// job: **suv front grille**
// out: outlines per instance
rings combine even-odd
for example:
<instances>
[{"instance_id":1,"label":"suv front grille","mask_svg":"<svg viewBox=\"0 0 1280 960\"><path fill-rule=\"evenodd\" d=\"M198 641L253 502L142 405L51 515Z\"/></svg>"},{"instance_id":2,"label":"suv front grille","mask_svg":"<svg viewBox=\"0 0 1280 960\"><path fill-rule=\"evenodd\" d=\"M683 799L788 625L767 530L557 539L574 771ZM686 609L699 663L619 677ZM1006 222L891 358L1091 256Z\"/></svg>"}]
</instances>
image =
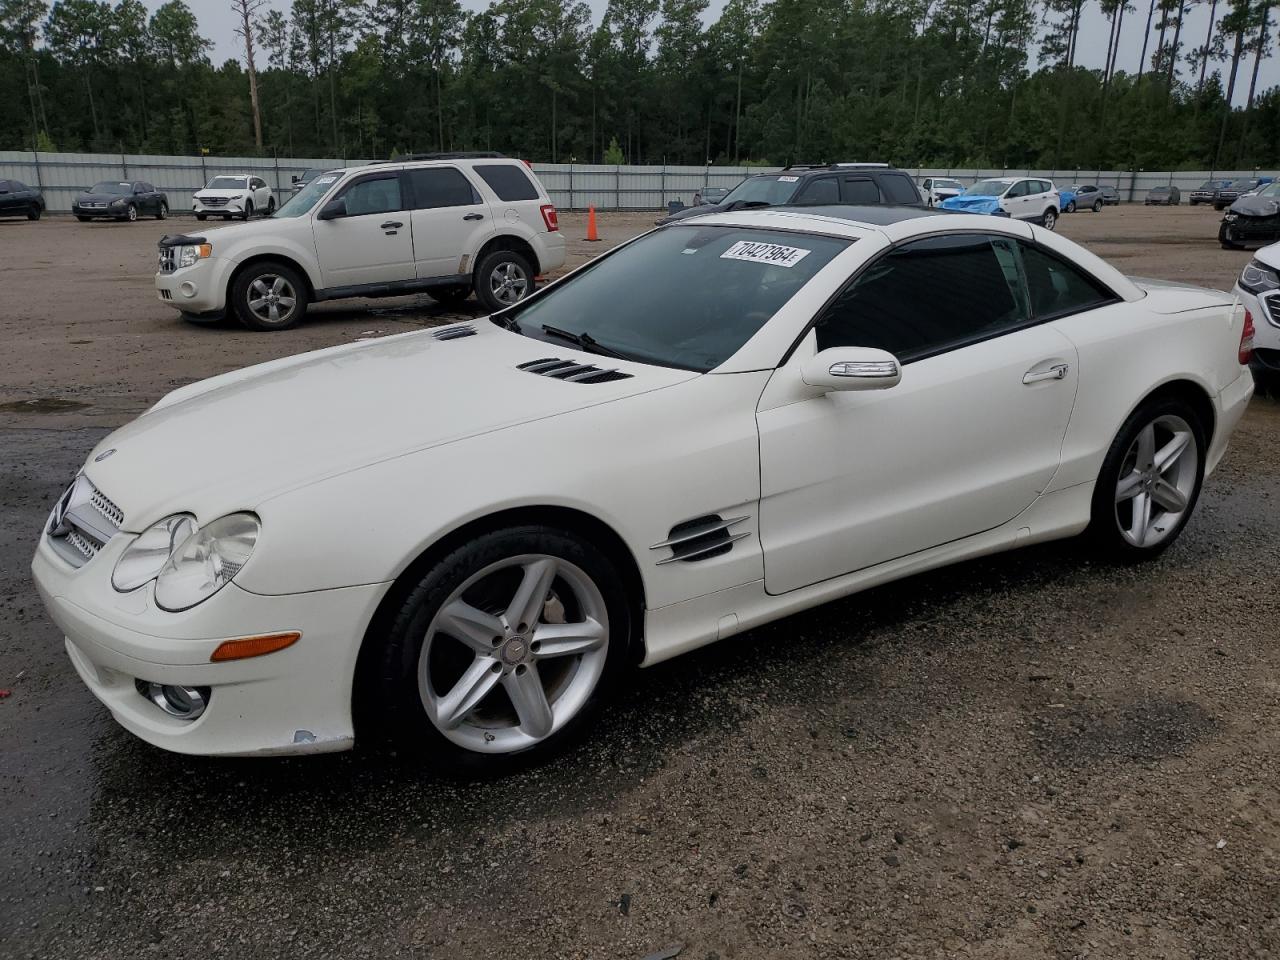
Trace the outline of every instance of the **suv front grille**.
<instances>
[{"instance_id":1,"label":"suv front grille","mask_svg":"<svg viewBox=\"0 0 1280 960\"><path fill-rule=\"evenodd\" d=\"M165 246L159 249L158 271L163 274L168 274L174 272L177 262L177 247Z\"/></svg>"},{"instance_id":2,"label":"suv front grille","mask_svg":"<svg viewBox=\"0 0 1280 960\"><path fill-rule=\"evenodd\" d=\"M46 530L50 545L59 556L74 567L79 568L92 559L107 542L120 531L124 523L124 513L82 473L73 482L57 503L47 523Z\"/></svg>"},{"instance_id":3,"label":"suv front grille","mask_svg":"<svg viewBox=\"0 0 1280 960\"><path fill-rule=\"evenodd\" d=\"M207 198L197 198L198 202L203 206L208 207L221 207L227 204L229 198L221 197L209 197Z\"/></svg>"}]
</instances>

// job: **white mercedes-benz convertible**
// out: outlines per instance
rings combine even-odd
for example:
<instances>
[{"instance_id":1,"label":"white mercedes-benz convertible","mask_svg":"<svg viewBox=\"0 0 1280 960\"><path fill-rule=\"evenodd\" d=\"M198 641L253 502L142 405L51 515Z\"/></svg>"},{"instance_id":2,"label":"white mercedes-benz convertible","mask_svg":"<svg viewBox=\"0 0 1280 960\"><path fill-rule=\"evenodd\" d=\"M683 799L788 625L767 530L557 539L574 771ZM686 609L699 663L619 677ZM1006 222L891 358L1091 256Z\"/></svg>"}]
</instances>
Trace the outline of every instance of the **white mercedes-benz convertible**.
<instances>
[{"instance_id":1,"label":"white mercedes-benz convertible","mask_svg":"<svg viewBox=\"0 0 1280 960\"><path fill-rule=\"evenodd\" d=\"M494 765L526 750L550 751L581 730L631 665L648 665L840 596L966 558L1088 531L1100 549L1122 560L1155 556L1180 534L1250 397L1250 318L1230 294L1127 277L1065 238L1020 221L888 207L730 212L687 220L642 235L518 304L488 318L290 357L183 387L98 444L52 513L33 560L34 579L80 676L124 726L152 744L191 754L279 754L342 750L371 727L427 747L436 760Z\"/></svg>"}]
</instances>

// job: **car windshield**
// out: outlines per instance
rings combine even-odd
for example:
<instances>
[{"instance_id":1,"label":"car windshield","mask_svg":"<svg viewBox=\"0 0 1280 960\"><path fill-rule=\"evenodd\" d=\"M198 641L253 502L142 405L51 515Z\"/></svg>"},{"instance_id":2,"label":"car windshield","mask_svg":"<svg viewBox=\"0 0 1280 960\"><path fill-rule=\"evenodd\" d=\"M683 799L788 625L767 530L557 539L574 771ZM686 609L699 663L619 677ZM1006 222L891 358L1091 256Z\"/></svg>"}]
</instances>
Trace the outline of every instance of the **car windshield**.
<instances>
[{"instance_id":1,"label":"car windshield","mask_svg":"<svg viewBox=\"0 0 1280 960\"><path fill-rule=\"evenodd\" d=\"M1274 182L1258 190L1255 195L1259 197L1276 198L1280 198L1280 182Z\"/></svg>"},{"instance_id":2,"label":"car windshield","mask_svg":"<svg viewBox=\"0 0 1280 960\"><path fill-rule=\"evenodd\" d=\"M1159 186L1151 189L1149 192L1152 193L1158 193L1162 194L1171 192L1171 188L1167 186Z\"/></svg>"},{"instance_id":3,"label":"car windshield","mask_svg":"<svg viewBox=\"0 0 1280 960\"><path fill-rule=\"evenodd\" d=\"M823 267L854 241L834 237L733 227L674 224L644 236L609 255L529 301L495 316L492 322L562 347L575 340L587 351L664 366L706 372L721 364L739 349Z\"/></svg>"},{"instance_id":4,"label":"car windshield","mask_svg":"<svg viewBox=\"0 0 1280 960\"><path fill-rule=\"evenodd\" d=\"M1206 181L1200 185L1199 190L1211 190L1216 189L1220 185L1218 181Z\"/></svg>"},{"instance_id":5,"label":"car windshield","mask_svg":"<svg viewBox=\"0 0 1280 960\"><path fill-rule=\"evenodd\" d=\"M965 190L965 196L1001 196L1009 188L1010 183L1000 180L984 180L976 183Z\"/></svg>"},{"instance_id":6,"label":"car windshield","mask_svg":"<svg viewBox=\"0 0 1280 960\"><path fill-rule=\"evenodd\" d=\"M127 195L132 193L132 183L110 182L104 181L96 184L87 191L89 193L119 195Z\"/></svg>"},{"instance_id":7,"label":"car windshield","mask_svg":"<svg viewBox=\"0 0 1280 960\"><path fill-rule=\"evenodd\" d=\"M1245 190L1250 189L1254 186L1254 181L1243 179L1241 180L1236 180L1230 184L1230 188L1236 190Z\"/></svg>"},{"instance_id":8,"label":"car windshield","mask_svg":"<svg viewBox=\"0 0 1280 960\"><path fill-rule=\"evenodd\" d=\"M799 177L784 174L773 176L757 176L746 179L727 194L722 202L726 204L757 205L780 205L786 203L798 189Z\"/></svg>"},{"instance_id":9,"label":"car windshield","mask_svg":"<svg viewBox=\"0 0 1280 960\"><path fill-rule=\"evenodd\" d=\"M229 190L244 189L247 182L247 178L243 177L219 176L214 178L207 184L206 189L216 189Z\"/></svg>"},{"instance_id":10,"label":"car windshield","mask_svg":"<svg viewBox=\"0 0 1280 960\"><path fill-rule=\"evenodd\" d=\"M293 218L302 216L309 212L328 191L339 176L336 172L314 178L282 204L272 216L276 218Z\"/></svg>"}]
</instances>

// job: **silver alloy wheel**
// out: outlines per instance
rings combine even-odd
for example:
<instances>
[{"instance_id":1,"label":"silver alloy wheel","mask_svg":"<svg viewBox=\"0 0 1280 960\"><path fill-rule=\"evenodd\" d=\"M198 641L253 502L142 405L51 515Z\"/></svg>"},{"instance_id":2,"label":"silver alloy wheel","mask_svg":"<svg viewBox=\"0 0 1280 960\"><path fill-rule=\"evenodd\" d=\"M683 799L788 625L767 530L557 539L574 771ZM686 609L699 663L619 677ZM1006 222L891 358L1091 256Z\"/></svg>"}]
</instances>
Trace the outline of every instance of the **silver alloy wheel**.
<instances>
[{"instance_id":1,"label":"silver alloy wheel","mask_svg":"<svg viewBox=\"0 0 1280 960\"><path fill-rule=\"evenodd\" d=\"M273 274L263 274L253 280L248 289L247 306L253 316L263 323L278 324L287 321L294 311L297 297L296 292L288 280L281 276Z\"/></svg>"},{"instance_id":2,"label":"silver alloy wheel","mask_svg":"<svg viewBox=\"0 0 1280 960\"><path fill-rule=\"evenodd\" d=\"M523 267L514 261L503 261L494 268L489 279L490 289L496 299L505 304L514 304L524 297L528 288L528 277Z\"/></svg>"},{"instance_id":3,"label":"silver alloy wheel","mask_svg":"<svg viewBox=\"0 0 1280 960\"><path fill-rule=\"evenodd\" d=\"M1056 213L1052 210L1047 210L1043 216L1043 226L1047 229L1052 231L1055 228L1057 217Z\"/></svg>"},{"instance_id":4,"label":"silver alloy wheel","mask_svg":"<svg viewBox=\"0 0 1280 960\"><path fill-rule=\"evenodd\" d=\"M127 219L132 222L137 220L138 216L138 212L136 206L132 204L129 204L127 210Z\"/></svg>"},{"instance_id":5,"label":"silver alloy wheel","mask_svg":"<svg viewBox=\"0 0 1280 960\"><path fill-rule=\"evenodd\" d=\"M582 569L563 559L543 554L526 554L495 562L470 577L444 601L427 629L418 662L418 691L428 718L440 733L457 745L477 753L509 753L539 743L564 726L585 706L604 671L609 644L607 607L599 588Z\"/></svg>"},{"instance_id":6,"label":"silver alloy wheel","mask_svg":"<svg viewBox=\"0 0 1280 960\"><path fill-rule=\"evenodd\" d=\"M1136 437L1122 462L1115 494L1115 516L1120 532L1126 541L1136 547L1149 547L1159 544L1176 529L1194 493L1199 464L1199 452L1195 435L1189 424L1177 415L1165 414L1146 425Z\"/></svg>"}]
</instances>

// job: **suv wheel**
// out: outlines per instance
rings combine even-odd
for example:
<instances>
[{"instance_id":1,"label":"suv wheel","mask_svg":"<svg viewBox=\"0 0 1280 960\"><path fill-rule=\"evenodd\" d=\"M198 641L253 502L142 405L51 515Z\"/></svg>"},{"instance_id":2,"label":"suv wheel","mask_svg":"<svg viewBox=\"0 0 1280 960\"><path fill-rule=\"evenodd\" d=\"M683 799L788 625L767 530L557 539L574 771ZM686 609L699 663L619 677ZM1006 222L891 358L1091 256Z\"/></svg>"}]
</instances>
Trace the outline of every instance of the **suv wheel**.
<instances>
[{"instance_id":1,"label":"suv wheel","mask_svg":"<svg viewBox=\"0 0 1280 960\"><path fill-rule=\"evenodd\" d=\"M1057 210L1050 208L1043 213L1041 222L1045 229L1052 231L1055 229L1058 217Z\"/></svg>"},{"instance_id":2,"label":"suv wheel","mask_svg":"<svg viewBox=\"0 0 1280 960\"><path fill-rule=\"evenodd\" d=\"M252 201L247 201L241 216L242 221L248 221L253 216L254 210Z\"/></svg>"},{"instance_id":3,"label":"suv wheel","mask_svg":"<svg viewBox=\"0 0 1280 960\"><path fill-rule=\"evenodd\" d=\"M207 220L207 214L203 213L196 213L195 216L197 220L202 222Z\"/></svg>"},{"instance_id":4,"label":"suv wheel","mask_svg":"<svg viewBox=\"0 0 1280 960\"><path fill-rule=\"evenodd\" d=\"M476 267L474 288L482 305L491 312L513 305L531 294L534 289L534 271L526 257L517 252L509 250L496 250L485 256Z\"/></svg>"},{"instance_id":5,"label":"suv wheel","mask_svg":"<svg viewBox=\"0 0 1280 960\"><path fill-rule=\"evenodd\" d=\"M266 210L266 216L272 216L276 208L276 202L274 197L269 198Z\"/></svg>"},{"instance_id":6,"label":"suv wheel","mask_svg":"<svg viewBox=\"0 0 1280 960\"><path fill-rule=\"evenodd\" d=\"M291 268L283 264L264 262L254 265L237 276L232 285L231 298L234 311L244 326L255 331L283 330L293 326L304 316L307 306L306 286L301 277Z\"/></svg>"},{"instance_id":7,"label":"suv wheel","mask_svg":"<svg viewBox=\"0 0 1280 960\"><path fill-rule=\"evenodd\" d=\"M1072 213L1076 212L1076 202L1073 200L1066 205L1064 212L1068 213Z\"/></svg>"}]
</instances>

